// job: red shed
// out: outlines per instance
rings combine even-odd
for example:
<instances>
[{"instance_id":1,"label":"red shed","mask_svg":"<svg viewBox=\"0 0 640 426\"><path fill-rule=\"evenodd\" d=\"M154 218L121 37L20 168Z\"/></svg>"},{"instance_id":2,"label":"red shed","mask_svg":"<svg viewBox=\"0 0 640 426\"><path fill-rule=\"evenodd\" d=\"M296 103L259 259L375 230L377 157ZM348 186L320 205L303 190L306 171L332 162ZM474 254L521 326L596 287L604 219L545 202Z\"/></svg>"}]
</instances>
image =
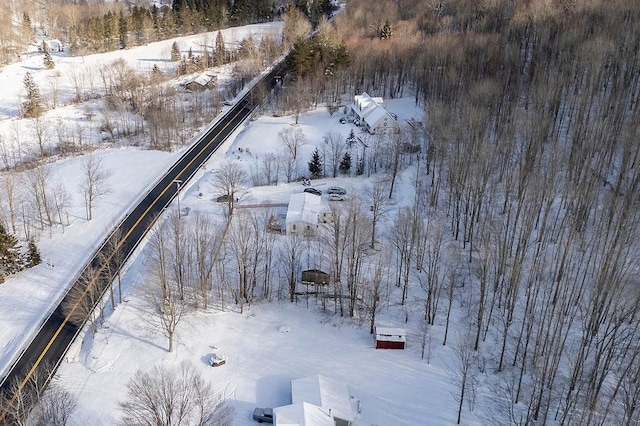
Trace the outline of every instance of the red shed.
<instances>
[{"instance_id":1,"label":"red shed","mask_svg":"<svg viewBox=\"0 0 640 426\"><path fill-rule=\"evenodd\" d=\"M401 328L381 327L376 327L375 340L375 349L404 349L406 341L406 330Z\"/></svg>"}]
</instances>

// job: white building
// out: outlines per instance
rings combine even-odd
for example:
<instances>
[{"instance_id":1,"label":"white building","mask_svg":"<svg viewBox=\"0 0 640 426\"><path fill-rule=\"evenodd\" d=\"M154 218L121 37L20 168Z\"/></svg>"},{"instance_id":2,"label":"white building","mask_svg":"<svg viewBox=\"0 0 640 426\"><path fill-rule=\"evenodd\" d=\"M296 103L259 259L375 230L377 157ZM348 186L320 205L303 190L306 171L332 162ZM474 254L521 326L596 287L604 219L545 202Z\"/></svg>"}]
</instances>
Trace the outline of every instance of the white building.
<instances>
[{"instance_id":1,"label":"white building","mask_svg":"<svg viewBox=\"0 0 640 426\"><path fill-rule=\"evenodd\" d=\"M321 375L316 375L293 380L291 381L292 393L292 404L309 403L321 408L324 413L333 418L333 422L335 426L348 426L352 424L354 420L354 415L351 403L351 399L346 384Z\"/></svg>"},{"instance_id":2,"label":"white building","mask_svg":"<svg viewBox=\"0 0 640 426\"><path fill-rule=\"evenodd\" d=\"M397 133L399 130L399 125L392 115L383 107L383 98L379 97L372 97L365 92L363 94L354 96L354 100L347 115L349 121L353 121L357 125L362 127L371 134L390 133Z\"/></svg>"},{"instance_id":3,"label":"white building","mask_svg":"<svg viewBox=\"0 0 640 426\"><path fill-rule=\"evenodd\" d=\"M297 234L303 236L315 236L318 232L319 217L322 210L321 201L321 197L310 193L303 192L291 195L286 216L286 231L287 235Z\"/></svg>"},{"instance_id":4,"label":"white building","mask_svg":"<svg viewBox=\"0 0 640 426\"><path fill-rule=\"evenodd\" d=\"M274 408L274 421L276 426L335 426L334 417L321 407L306 402L302 402Z\"/></svg>"}]
</instances>

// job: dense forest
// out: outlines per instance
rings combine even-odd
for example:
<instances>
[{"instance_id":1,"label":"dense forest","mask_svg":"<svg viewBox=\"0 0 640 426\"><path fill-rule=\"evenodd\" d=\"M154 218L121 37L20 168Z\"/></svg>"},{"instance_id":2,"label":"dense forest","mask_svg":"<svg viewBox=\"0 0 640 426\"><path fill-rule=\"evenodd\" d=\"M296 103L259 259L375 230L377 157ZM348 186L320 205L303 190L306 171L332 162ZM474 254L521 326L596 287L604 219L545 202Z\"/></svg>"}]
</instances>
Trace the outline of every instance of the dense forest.
<instances>
[{"instance_id":1,"label":"dense forest","mask_svg":"<svg viewBox=\"0 0 640 426\"><path fill-rule=\"evenodd\" d=\"M121 2L98 0L54 0L43 2L35 2L31 0L14 0L0 4L0 65L16 61L20 54L24 53L28 44L35 42L36 38L57 38L67 46L73 56L120 49L183 35L195 34L234 26L278 20L290 8L297 8L315 24L335 9L331 0L315 0L311 1L295 0L175 0L159 7L156 2L143 1Z\"/></svg>"},{"instance_id":2,"label":"dense forest","mask_svg":"<svg viewBox=\"0 0 640 426\"><path fill-rule=\"evenodd\" d=\"M637 254L640 219L638 211L640 175L638 156L640 77L640 3L632 1L470 1L353 1L323 31L346 45L348 64L328 74L326 66L301 67L299 87L310 87L308 103L336 101L336 94L365 92L384 97L414 96L425 112L422 161L415 178L416 194L412 207L398 214L384 238L395 251L397 285L422 285L425 320L433 325L448 323L447 304L453 297L467 313L467 333L472 356L459 349L463 371L479 374L494 395L496 408L485 414L501 424L638 424L640 391L640 295ZM383 142L367 164L394 177L400 160L402 167L411 164L415 156L392 141ZM318 54L301 61L323 64ZM411 143L412 132L407 130L401 138ZM348 272L343 282L356 282Z\"/></svg>"}]
</instances>

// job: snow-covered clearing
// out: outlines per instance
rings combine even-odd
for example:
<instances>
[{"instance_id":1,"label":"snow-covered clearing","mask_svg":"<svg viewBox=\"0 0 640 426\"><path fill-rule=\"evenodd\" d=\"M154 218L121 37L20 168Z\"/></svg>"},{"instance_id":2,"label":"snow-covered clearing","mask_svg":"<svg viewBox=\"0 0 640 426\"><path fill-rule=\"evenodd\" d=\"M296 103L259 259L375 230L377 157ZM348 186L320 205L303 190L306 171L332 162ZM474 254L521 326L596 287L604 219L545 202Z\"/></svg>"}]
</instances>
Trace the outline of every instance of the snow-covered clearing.
<instances>
[{"instance_id":1,"label":"snow-covered clearing","mask_svg":"<svg viewBox=\"0 0 640 426\"><path fill-rule=\"evenodd\" d=\"M353 397L361 402L362 411L357 420L357 425L386 425L455 424L456 402L452 395L457 391L452 379L452 350L441 346L441 328L434 327L431 364L421 359L417 320L420 314L415 306L414 321L404 324L403 311L398 305L383 310L381 322L409 328L409 343L406 351L375 350L367 324L361 325L328 311L324 312L313 298L300 297L297 303L277 302L245 306L243 315L232 304L223 311L217 306L189 317L178 328L176 352L168 353L164 336L140 318L151 314L142 287L147 252L143 250L125 276L125 295L128 301L117 308L94 338L87 337L82 348L73 360L62 364L58 376L65 388L79 397L79 409L74 417L75 421L99 425L113 424L119 418L117 402L125 398L127 381L140 369L148 369L157 364L176 366L188 359L219 389L224 389L236 410L234 425L252 425L251 414L255 406L278 406L290 403L290 380L309 375L320 374L346 382ZM207 171L223 160L239 161L249 170L262 154L278 150L278 132L290 126L294 117L265 117L248 123L233 140L226 144L226 153L218 152L195 181L182 192L181 206L196 211L222 216L222 206L212 201L216 194L207 182L212 177ZM339 115L330 116L323 107L302 116L300 125L309 141L301 158L307 158L326 132L340 132L345 138L354 126L339 124ZM240 204L287 203L290 194L304 189L301 182L250 188ZM313 180L314 187L323 188L337 184L347 188L350 193L361 190L365 178L343 178ZM413 108L411 99L389 101L389 108L403 118L417 117L419 111ZM399 187L397 200L410 200L411 174L407 173ZM226 355L227 363L221 367L213 368L207 364L214 352Z\"/></svg>"},{"instance_id":2,"label":"snow-covered clearing","mask_svg":"<svg viewBox=\"0 0 640 426\"><path fill-rule=\"evenodd\" d=\"M290 403L290 380L317 373L345 382L355 401L360 400L362 410L357 419L357 425L434 425L455 423L457 403L452 349L442 346L442 326L433 327L431 363L421 359L418 324L422 309L411 301L408 306L410 321L404 325L404 312L393 295L380 315L380 323L408 328L408 345L405 351L375 350L367 326L322 310L313 299L300 298L297 304L274 302L245 306L242 315L233 305L213 307L188 317L178 328L175 353L166 352L166 339L141 318L150 315L142 287L148 252L143 248L130 264L124 279L125 302L115 308L94 337L87 334L80 349L75 348L57 373L63 387L78 397L79 405L71 424L111 425L119 419L118 404L126 395L126 384L138 369L148 369L155 365L177 365L189 359L217 389L224 389L235 410L234 425L252 425L251 412L255 406L278 406ZM39 325L43 314L53 306L105 234L179 154L109 147L94 152L110 175L111 195L97 204L93 221L86 221L79 191L81 156L54 161L48 165L53 180L64 182L72 196L69 224L38 235L44 263L10 279L0 287L0 364L5 369ZM46 113L48 119L68 124L87 122L89 105L69 105L74 94L69 76L73 70L94 68L122 57L138 69L149 70L156 62L162 71L173 65L168 60L172 39L129 50L76 58L54 55L56 70L42 70L42 56L35 55L0 72L0 84L4 86L0 130L6 141L29 126L28 121L17 119L23 75L30 70L43 90L52 79L59 79L59 104L68 105ZM222 205L212 202L217 194L211 189L209 171L223 160L239 161L250 175L265 154L279 151L278 133L292 125L296 118L264 116L243 126L181 193L181 207L222 217ZM302 169L327 132L338 132L344 139L355 126L339 123L340 112L331 117L323 107L302 115L298 126L309 140L300 153ZM303 191L302 182L249 188L241 203L286 203L291 193ZM387 100L386 107L398 115L400 121L423 118L411 99ZM324 189L332 185L342 186L350 193L361 193L366 177L315 180L312 186ZM396 189L397 208L410 203L413 174L411 168L402 175ZM271 26L253 26L242 29L225 30L225 40L239 40L251 32L273 31ZM179 39L183 51L193 46L194 54L204 35ZM214 352L224 353L228 362L219 368L211 368L207 363ZM464 424L480 423L467 413ZM89 140L94 143L101 141L97 132ZM389 284L391 294L400 290Z\"/></svg>"},{"instance_id":3,"label":"snow-covered clearing","mask_svg":"<svg viewBox=\"0 0 640 426\"><path fill-rule=\"evenodd\" d=\"M83 79L93 76L97 88L99 68L120 58L139 71L149 71L155 63L170 75L174 74L176 65L168 60L172 43L176 41L185 53L191 48L197 55L205 38L211 43L217 33L213 32L162 41L130 49L81 57L70 57L64 52L52 52L57 67L52 70L44 70L42 53L32 53L26 60L0 68L0 142L10 157L17 159L38 151L33 131L34 120L18 118L24 90L23 79L27 72L31 72L45 100L51 102L51 91L48 82L55 76L59 93L58 107L47 111L41 119L42 123L48 123L45 134L46 146L53 144L56 132L62 128L73 129L79 126L88 129L84 133L86 148L97 150L92 154L101 161L103 169L110 174L107 185L112 192L97 204L91 222L87 221L81 190L83 157L60 158L52 157L46 167L49 172L49 185L62 187L71 199L68 214L62 221L65 225L43 231L35 237L41 252L43 263L10 279L0 287L0 350L0 373L4 373L25 344L40 326L44 314L59 302L72 278L76 275L105 236L147 190L179 156L180 152L171 153L118 147L111 143L104 143L99 131L100 115L92 118L88 112L96 112L99 101L71 104L74 93L72 75ZM226 41L230 47L249 35L256 37L267 34L278 36L282 22L277 22L222 30ZM218 68L220 81L230 77L230 66ZM89 82L83 80L83 87L90 88Z\"/></svg>"}]
</instances>

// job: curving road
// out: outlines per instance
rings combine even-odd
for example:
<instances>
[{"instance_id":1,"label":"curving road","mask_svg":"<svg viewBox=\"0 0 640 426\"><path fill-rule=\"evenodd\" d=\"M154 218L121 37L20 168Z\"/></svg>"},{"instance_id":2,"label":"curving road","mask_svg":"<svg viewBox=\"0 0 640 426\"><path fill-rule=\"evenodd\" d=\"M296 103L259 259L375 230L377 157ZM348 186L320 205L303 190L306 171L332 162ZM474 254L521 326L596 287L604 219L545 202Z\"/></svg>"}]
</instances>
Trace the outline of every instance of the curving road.
<instances>
[{"instance_id":1,"label":"curving road","mask_svg":"<svg viewBox=\"0 0 640 426\"><path fill-rule=\"evenodd\" d=\"M85 268L94 267L104 275L109 270L116 270L131 255L160 214L177 195L180 185L176 181L186 183L239 125L249 117L253 110L275 86L285 71L286 59L282 59L237 102L229 110L222 119L207 131L166 173L147 194L139 204L135 206L96 252ZM46 320L34 339L11 368L0 384L0 391L5 393L16 379L22 380L21 389L38 366L46 362L56 368L79 331L79 327L70 322L63 313L61 307L65 302L67 295ZM108 280L101 279L93 281L103 294L108 288ZM6 419L8 408L3 406L0 415L0 424ZM73 285L80 285L77 281Z\"/></svg>"}]
</instances>

